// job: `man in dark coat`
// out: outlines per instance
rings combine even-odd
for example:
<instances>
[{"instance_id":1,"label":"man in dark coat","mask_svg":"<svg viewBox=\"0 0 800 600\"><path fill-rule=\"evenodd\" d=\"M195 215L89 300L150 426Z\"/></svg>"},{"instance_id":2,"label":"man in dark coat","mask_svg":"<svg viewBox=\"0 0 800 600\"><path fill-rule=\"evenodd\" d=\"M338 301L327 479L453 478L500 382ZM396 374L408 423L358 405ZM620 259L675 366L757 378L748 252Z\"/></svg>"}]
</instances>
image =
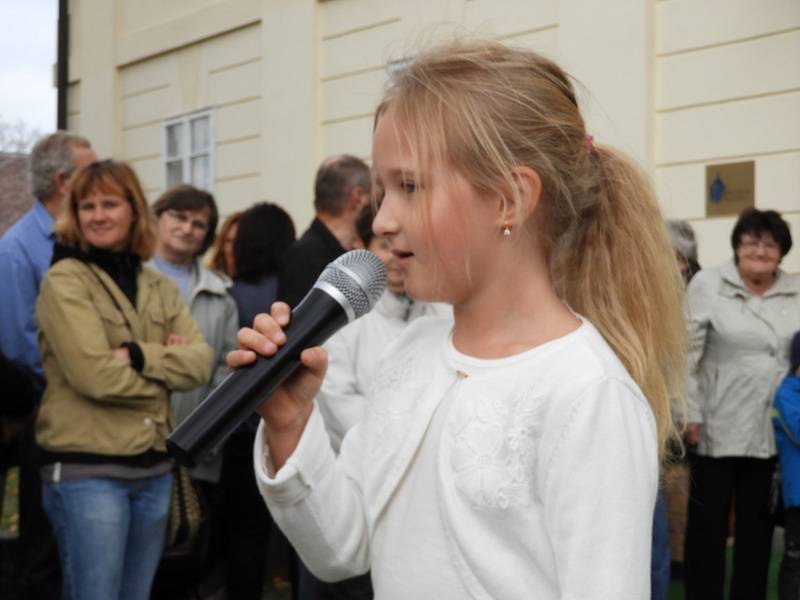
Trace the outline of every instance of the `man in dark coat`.
<instances>
[{"instance_id":1,"label":"man in dark coat","mask_svg":"<svg viewBox=\"0 0 800 600\"><path fill-rule=\"evenodd\" d=\"M369 197L371 179L369 167L361 160L351 155L340 155L327 158L319 168L316 176L314 201L315 217L310 226L304 233L289 249L284 256L279 275L277 298L293 307L299 302L313 285L327 264L354 247L358 239L356 223L361 209Z\"/></svg>"}]
</instances>

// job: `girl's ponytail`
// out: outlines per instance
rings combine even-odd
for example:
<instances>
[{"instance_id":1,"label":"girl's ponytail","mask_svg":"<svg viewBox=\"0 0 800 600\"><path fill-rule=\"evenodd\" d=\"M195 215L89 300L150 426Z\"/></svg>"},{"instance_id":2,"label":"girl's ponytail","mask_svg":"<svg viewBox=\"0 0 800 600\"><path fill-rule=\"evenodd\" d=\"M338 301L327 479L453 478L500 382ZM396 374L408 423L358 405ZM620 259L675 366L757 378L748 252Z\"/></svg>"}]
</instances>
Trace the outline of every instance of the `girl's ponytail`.
<instances>
[{"instance_id":1,"label":"girl's ponytail","mask_svg":"<svg viewBox=\"0 0 800 600\"><path fill-rule=\"evenodd\" d=\"M593 184L585 193L595 197L583 202L583 213L576 216L554 249L552 259L554 280L559 291L574 310L588 318L600 331L648 399L656 418L660 448L666 448L666 441L677 436L671 407L684 405L684 369L686 338L681 311L683 295L683 286L669 239L655 196L647 178L638 167L616 150L596 145L589 150L589 169L595 170Z\"/></svg>"}]
</instances>

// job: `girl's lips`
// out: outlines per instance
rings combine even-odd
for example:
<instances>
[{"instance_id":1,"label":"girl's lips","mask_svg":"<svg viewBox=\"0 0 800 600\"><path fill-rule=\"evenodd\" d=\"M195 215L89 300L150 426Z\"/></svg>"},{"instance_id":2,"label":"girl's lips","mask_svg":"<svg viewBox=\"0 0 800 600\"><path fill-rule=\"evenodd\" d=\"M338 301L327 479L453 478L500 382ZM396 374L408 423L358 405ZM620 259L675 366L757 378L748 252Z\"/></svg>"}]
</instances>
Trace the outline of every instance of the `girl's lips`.
<instances>
[{"instance_id":1,"label":"girl's lips","mask_svg":"<svg viewBox=\"0 0 800 600\"><path fill-rule=\"evenodd\" d=\"M414 253L395 250L391 251L398 259L402 259L407 258L414 255L412 254Z\"/></svg>"}]
</instances>

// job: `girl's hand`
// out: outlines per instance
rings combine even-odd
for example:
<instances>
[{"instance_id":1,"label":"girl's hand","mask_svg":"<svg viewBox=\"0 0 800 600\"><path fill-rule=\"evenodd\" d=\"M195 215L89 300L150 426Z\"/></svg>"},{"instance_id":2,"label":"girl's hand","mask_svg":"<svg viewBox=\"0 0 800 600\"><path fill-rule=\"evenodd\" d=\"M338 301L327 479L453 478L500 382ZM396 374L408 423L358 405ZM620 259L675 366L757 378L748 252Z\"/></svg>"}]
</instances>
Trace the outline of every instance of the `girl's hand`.
<instances>
[{"instance_id":1,"label":"girl's hand","mask_svg":"<svg viewBox=\"0 0 800 600\"><path fill-rule=\"evenodd\" d=\"M264 418L273 465L277 471L296 447L313 407L313 400L319 390L327 368L327 353L320 347L305 349L300 356L302 366L262 403L256 411ZM228 366L233 369L253 363L257 355L272 356L287 340L282 328L289 324L291 313L288 304L277 302L271 306L271 314L264 313L257 315L252 328L243 328L236 334L240 349L229 353L227 357Z\"/></svg>"}]
</instances>

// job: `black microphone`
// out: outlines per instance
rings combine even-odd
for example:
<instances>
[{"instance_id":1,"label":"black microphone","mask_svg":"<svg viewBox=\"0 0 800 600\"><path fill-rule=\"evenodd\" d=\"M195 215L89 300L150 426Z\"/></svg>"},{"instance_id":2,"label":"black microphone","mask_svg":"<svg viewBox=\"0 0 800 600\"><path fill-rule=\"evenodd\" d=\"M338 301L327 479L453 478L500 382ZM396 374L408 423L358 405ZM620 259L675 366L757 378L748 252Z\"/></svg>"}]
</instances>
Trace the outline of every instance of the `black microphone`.
<instances>
[{"instance_id":1,"label":"black microphone","mask_svg":"<svg viewBox=\"0 0 800 600\"><path fill-rule=\"evenodd\" d=\"M284 330L288 341L271 357L257 356L256 362L232 373L203 400L165 441L169 452L180 462L191 467L207 458L244 422L252 415L256 408L300 366L300 354L304 349L320 345L344 325L370 311L386 288L386 272L382 261L368 250L353 250L343 255L326 267L310 291L293 310L289 325Z\"/></svg>"}]
</instances>

